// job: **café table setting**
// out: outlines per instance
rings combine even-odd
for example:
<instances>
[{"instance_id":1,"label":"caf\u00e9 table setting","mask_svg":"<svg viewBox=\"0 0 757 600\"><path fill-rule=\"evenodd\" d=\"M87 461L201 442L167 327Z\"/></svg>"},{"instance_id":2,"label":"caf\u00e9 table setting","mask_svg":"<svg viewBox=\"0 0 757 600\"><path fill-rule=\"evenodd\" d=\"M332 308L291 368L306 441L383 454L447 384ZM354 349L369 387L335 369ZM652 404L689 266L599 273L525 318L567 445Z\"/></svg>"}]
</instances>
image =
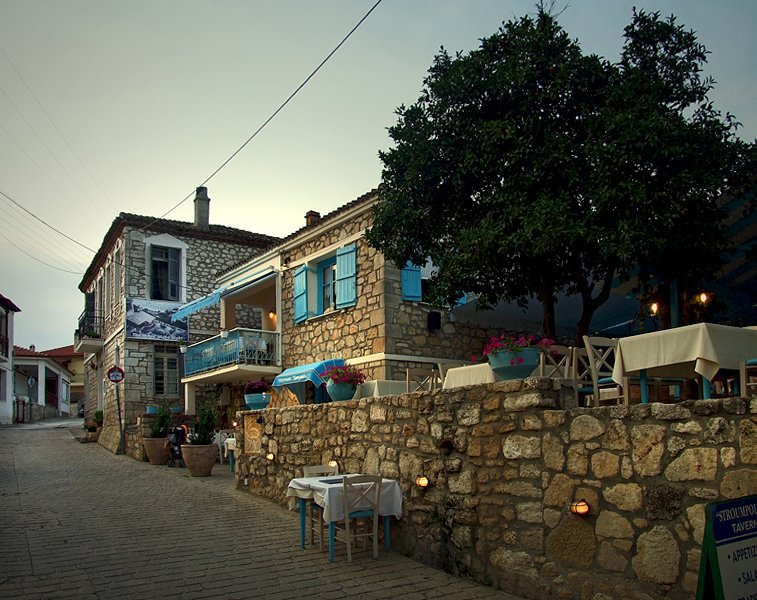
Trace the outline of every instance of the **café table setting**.
<instances>
[{"instance_id":1,"label":"caf\u00e9 table setting","mask_svg":"<svg viewBox=\"0 0 757 600\"><path fill-rule=\"evenodd\" d=\"M335 524L345 519L344 500L344 478L361 474L347 474L327 476L302 477L294 478L288 484L286 495L293 501L298 502L300 515L300 545L305 548L307 503L312 500L322 508L322 519L330 527L329 544L329 560L334 561L334 540L333 532ZM383 518L384 534L384 545L386 550L390 551L390 517L402 518L402 495L400 486L397 480L382 478L378 506L379 516Z\"/></svg>"}]
</instances>

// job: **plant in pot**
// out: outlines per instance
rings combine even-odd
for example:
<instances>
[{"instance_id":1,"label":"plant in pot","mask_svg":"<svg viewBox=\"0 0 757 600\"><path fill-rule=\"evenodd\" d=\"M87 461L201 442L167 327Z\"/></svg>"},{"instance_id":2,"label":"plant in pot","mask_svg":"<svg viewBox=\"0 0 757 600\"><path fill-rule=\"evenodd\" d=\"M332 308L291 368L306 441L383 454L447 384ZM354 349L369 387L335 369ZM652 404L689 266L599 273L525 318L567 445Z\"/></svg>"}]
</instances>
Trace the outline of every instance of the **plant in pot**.
<instances>
[{"instance_id":1,"label":"plant in pot","mask_svg":"<svg viewBox=\"0 0 757 600\"><path fill-rule=\"evenodd\" d=\"M167 437L169 428L171 421L171 415L166 402L157 409L149 431L143 439L146 454L150 463L156 465L166 465L171 456L170 447Z\"/></svg>"},{"instance_id":2,"label":"plant in pot","mask_svg":"<svg viewBox=\"0 0 757 600\"><path fill-rule=\"evenodd\" d=\"M366 378L364 374L356 368L349 365L329 367L323 374L322 378L326 380L326 390L333 401L342 401L352 399L355 393L357 386L362 384Z\"/></svg>"},{"instance_id":3,"label":"plant in pot","mask_svg":"<svg viewBox=\"0 0 757 600\"><path fill-rule=\"evenodd\" d=\"M190 475L194 477L211 475L213 466L218 456L219 448L214 442L215 434L219 416L219 412L209 399L198 406L194 429L188 434L188 443L181 446L182 457L189 471Z\"/></svg>"},{"instance_id":4,"label":"plant in pot","mask_svg":"<svg viewBox=\"0 0 757 600\"><path fill-rule=\"evenodd\" d=\"M540 338L532 334L511 334L505 333L500 335L492 337L484 347L483 354L487 356L492 369L500 380L507 380L528 377L539 364L539 356L542 351L548 351L554 343L554 339Z\"/></svg>"},{"instance_id":5,"label":"plant in pot","mask_svg":"<svg viewBox=\"0 0 757 600\"><path fill-rule=\"evenodd\" d=\"M252 410L259 409L263 409L270 403L270 394L268 393L271 388L271 383L264 380L258 380L254 381L246 382L244 389L244 395L246 407Z\"/></svg>"},{"instance_id":6,"label":"plant in pot","mask_svg":"<svg viewBox=\"0 0 757 600\"><path fill-rule=\"evenodd\" d=\"M97 427L101 427L103 426L104 418L104 414L102 410L98 410L95 412L94 419Z\"/></svg>"}]
</instances>

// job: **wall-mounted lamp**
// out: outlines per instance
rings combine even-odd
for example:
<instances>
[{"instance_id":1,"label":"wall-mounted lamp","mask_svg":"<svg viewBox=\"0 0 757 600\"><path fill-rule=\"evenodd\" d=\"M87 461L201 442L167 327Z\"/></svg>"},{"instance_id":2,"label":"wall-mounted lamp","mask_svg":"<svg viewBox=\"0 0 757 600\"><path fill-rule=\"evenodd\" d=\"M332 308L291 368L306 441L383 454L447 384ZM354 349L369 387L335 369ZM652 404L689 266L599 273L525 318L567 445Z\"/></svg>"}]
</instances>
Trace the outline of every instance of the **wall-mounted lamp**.
<instances>
[{"instance_id":1,"label":"wall-mounted lamp","mask_svg":"<svg viewBox=\"0 0 757 600\"><path fill-rule=\"evenodd\" d=\"M271 452L270 452L266 454L266 459L270 461L273 461L275 457L273 453Z\"/></svg>"},{"instance_id":2,"label":"wall-mounted lamp","mask_svg":"<svg viewBox=\"0 0 757 600\"><path fill-rule=\"evenodd\" d=\"M589 514L590 510L590 505L584 499L580 499L570 503L569 509L571 513L581 516L585 516Z\"/></svg>"},{"instance_id":3,"label":"wall-mounted lamp","mask_svg":"<svg viewBox=\"0 0 757 600\"><path fill-rule=\"evenodd\" d=\"M188 349L188 345L186 344L182 344L179 346L179 350L181 354L185 354L186 353Z\"/></svg>"},{"instance_id":4,"label":"wall-mounted lamp","mask_svg":"<svg viewBox=\"0 0 757 600\"><path fill-rule=\"evenodd\" d=\"M696 295L696 299L700 304L705 305L710 299L710 295L706 292L703 291Z\"/></svg>"},{"instance_id":5,"label":"wall-mounted lamp","mask_svg":"<svg viewBox=\"0 0 757 600\"><path fill-rule=\"evenodd\" d=\"M276 318L276 312L275 308L271 308L268 314L269 318L272 320Z\"/></svg>"},{"instance_id":6,"label":"wall-mounted lamp","mask_svg":"<svg viewBox=\"0 0 757 600\"><path fill-rule=\"evenodd\" d=\"M338 467L338 465L337 461L332 459L327 463L329 467L333 467L334 468Z\"/></svg>"},{"instance_id":7,"label":"wall-mounted lamp","mask_svg":"<svg viewBox=\"0 0 757 600\"><path fill-rule=\"evenodd\" d=\"M232 427L236 428L237 426L238 428L238 423L237 421L233 421L232 423Z\"/></svg>"},{"instance_id":8,"label":"wall-mounted lamp","mask_svg":"<svg viewBox=\"0 0 757 600\"><path fill-rule=\"evenodd\" d=\"M429 483L429 481L428 477L422 475L417 477L415 481L416 485L422 488L428 487Z\"/></svg>"}]
</instances>

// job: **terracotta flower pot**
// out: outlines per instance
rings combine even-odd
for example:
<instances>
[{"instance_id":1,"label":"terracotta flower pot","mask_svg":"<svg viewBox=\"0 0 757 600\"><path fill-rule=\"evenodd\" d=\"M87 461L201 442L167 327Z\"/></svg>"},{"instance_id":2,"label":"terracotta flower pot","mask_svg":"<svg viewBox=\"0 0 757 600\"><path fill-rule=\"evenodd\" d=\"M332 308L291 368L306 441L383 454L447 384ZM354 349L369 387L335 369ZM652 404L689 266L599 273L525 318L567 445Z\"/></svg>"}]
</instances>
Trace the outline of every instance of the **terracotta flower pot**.
<instances>
[{"instance_id":1,"label":"terracotta flower pot","mask_svg":"<svg viewBox=\"0 0 757 600\"><path fill-rule=\"evenodd\" d=\"M202 445L188 444L181 446L182 457L191 476L195 477L210 476L214 465L218 456L218 446L214 444L208 445Z\"/></svg>"},{"instance_id":2,"label":"terracotta flower pot","mask_svg":"<svg viewBox=\"0 0 757 600\"><path fill-rule=\"evenodd\" d=\"M165 436L161 438L143 438L143 442L149 462L154 465L165 465L171 457L169 441Z\"/></svg>"}]
</instances>

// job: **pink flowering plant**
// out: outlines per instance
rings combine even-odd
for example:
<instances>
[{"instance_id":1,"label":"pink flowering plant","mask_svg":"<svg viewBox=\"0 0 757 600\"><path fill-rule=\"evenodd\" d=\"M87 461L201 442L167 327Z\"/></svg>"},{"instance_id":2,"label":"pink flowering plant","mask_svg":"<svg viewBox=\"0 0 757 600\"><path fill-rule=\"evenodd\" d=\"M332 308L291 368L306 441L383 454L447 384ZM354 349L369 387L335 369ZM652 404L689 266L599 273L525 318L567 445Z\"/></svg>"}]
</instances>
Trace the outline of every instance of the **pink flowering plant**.
<instances>
[{"instance_id":1,"label":"pink flowering plant","mask_svg":"<svg viewBox=\"0 0 757 600\"><path fill-rule=\"evenodd\" d=\"M269 391L271 387L271 383L264 380L258 380L256 381L251 381L246 383L244 387L244 394L253 394L264 393Z\"/></svg>"},{"instance_id":2,"label":"pink flowering plant","mask_svg":"<svg viewBox=\"0 0 757 600\"><path fill-rule=\"evenodd\" d=\"M335 383L345 383L351 385L360 385L365 381L366 377L360 370L348 365L341 366L334 366L327 369L322 376L323 379L329 379Z\"/></svg>"},{"instance_id":3,"label":"pink flowering plant","mask_svg":"<svg viewBox=\"0 0 757 600\"><path fill-rule=\"evenodd\" d=\"M499 352L508 352L512 355L510 361L511 365L522 364L524 360L521 354L524 349L529 348L536 348L542 351L548 351L555 342L551 339L547 338L541 338L532 334L527 335L523 334L514 335L510 334L501 334L500 336L492 336L482 351L485 356Z\"/></svg>"}]
</instances>

